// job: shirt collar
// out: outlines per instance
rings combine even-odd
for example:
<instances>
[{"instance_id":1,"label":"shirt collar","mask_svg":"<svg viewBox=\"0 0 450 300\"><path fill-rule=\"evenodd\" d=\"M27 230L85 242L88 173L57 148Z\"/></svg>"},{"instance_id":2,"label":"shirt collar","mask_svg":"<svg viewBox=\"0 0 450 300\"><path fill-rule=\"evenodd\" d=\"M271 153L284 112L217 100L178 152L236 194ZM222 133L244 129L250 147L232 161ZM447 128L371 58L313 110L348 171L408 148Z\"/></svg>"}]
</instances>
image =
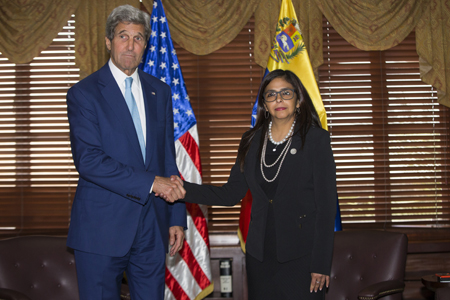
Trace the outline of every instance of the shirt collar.
<instances>
[{"instance_id":1,"label":"shirt collar","mask_svg":"<svg viewBox=\"0 0 450 300\"><path fill-rule=\"evenodd\" d=\"M123 72L109 59L108 64L112 73L112 74L116 81L119 86L123 85L126 78L128 77L132 77L133 79L133 83L136 83L139 87L140 83L139 76L138 77L137 67L134 73L130 76L128 76Z\"/></svg>"}]
</instances>

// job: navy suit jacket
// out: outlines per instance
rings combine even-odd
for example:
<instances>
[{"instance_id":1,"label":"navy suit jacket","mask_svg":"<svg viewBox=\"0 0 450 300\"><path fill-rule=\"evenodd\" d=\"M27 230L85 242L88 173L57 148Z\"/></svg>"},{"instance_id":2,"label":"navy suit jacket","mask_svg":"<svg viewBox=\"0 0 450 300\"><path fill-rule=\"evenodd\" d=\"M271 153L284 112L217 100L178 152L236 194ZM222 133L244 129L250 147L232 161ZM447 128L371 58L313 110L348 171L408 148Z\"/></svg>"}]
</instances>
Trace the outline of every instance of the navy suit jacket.
<instances>
[{"instance_id":1,"label":"navy suit jacket","mask_svg":"<svg viewBox=\"0 0 450 300\"><path fill-rule=\"evenodd\" d=\"M123 256L129 251L136 234L142 210L154 205L158 227L154 229L158 238L154 243L162 243L167 252L170 225L186 227L186 211L184 203L169 204L162 199L149 192L156 176L180 175L176 165L173 130L173 113L170 87L152 76L138 69L144 98L146 119L146 162L144 163L132 118L122 93L107 63L105 66L73 86L67 93L67 102L72 152L75 165L79 174L79 181L72 209L67 245L76 250L111 256Z\"/></svg>"},{"instance_id":2,"label":"navy suit jacket","mask_svg":"<svg viewBox=\"0 0 450 300\"><path fill-rule=\"evenodd\" d=\"M334 236L334 222L336 211L336 168L330 144L330 137L328 131L315 127L311 127L306 135L304 147L299 135L294 135L290 149L286 156L280 171L277 189L273 199L269 199L258 182L256 176L256 172L260 172L260 161L258 155L261 137L261 129L256 133L252 141L245 160L244 172L240 171L239 160L233 166L227 183L221 187L185 183L186 194L184 201L212 205L236 205L243 197L250 188L253 200L251 210L251 217L246 244L246 251L258 260L263 261L264 253L264 241L268 209L269 205L273 205L277 246L277 258L279 262L286 262L307 255L311 255L310 272L330 275Z\"/></svg>"}]
</instances>

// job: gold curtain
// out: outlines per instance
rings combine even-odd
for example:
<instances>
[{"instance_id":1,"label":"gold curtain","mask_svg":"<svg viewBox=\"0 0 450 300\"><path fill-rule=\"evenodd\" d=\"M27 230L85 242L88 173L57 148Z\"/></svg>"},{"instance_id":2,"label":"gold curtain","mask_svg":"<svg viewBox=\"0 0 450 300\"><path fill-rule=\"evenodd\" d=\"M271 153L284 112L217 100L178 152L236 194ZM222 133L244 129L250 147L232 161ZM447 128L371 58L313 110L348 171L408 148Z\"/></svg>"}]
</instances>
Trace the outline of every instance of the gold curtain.
<instances>
[{"instance_id":1,"label":"gold curtain","mask_svg":"<svg viewBox=\"0 0 450 300\"><path fill-rule=\"evenodd\" d=\"M416 30L416 45L420 60L420 71L422 80L426 83L433 85L438 91L438 102L450 107L450 75L448 65L450 51L447 46L450 39L449 27L450 19L450 7L446 4L446 0L362 0L358 1L350 0L315 0L317 5L339 34L351 44L360 49L368 51L373 50L384 50L396 46L414 29Z\"/></svg>"},{"instance_id":2,"label":"gold curtain","mask_svg":"<svg viewBox=\"0 0 450 300\"><path fill-rule=\"evenodd\" d=\"M318 67L323 63L322 50L322 13L345 39L358 48L364 50L384 50L397 45L415 28L417 51L420 57L420 71L423 80L437 89L439 102L450 107L450 72L449 68L450 48L450 6L446 4L446 0L337 0L292 0L300 25L313 68L317 71ZM49 45L70 16L75 12L76 24L76 62L80 70L80 78L84 78L101 67L107 60L109 56L106 50L104 36L106 18L114 8L125 3L140 8L140 0L26 0L18 1L0 0L0 51L14 63L25 63L30 61ZM271 48L271 44L282 0L195 0L163 0L165 10L173 39L184 48L197 55L206 55L222 47L234 39L251 16L255 15L255 45L248 45L255 48L255 61L265 69ZM151 12L153 5L153 0L143 0L142 5Z\"/></svg>"},{"instance_id":3,"label":"gold curtain","mask_svg":"<svg viewBox=\"0 0 450 300\"><path fill-rule=\"evenodd\" d=\"M416 46L420 59L420 71L422 80L436 88L438 92L438 102L450 108L450 43L450 5L443 0L434 0L428 5L422 17L419 21L416 28Z\"/></svg>"},{"instance_id":4,"label":"gold curtain","mask_svg":"<svg viewBox=\"0 0 450 300\"><path fill-rule=\"evenodd\" d=\"M66 23L70 16L75 12L80 0L21 0L23 1L0 0L0 50L12 63L27 63L31 61L52 43L53 39Z\"/></svg>"},{"instance_id":5,"label":"gold curtain","mask_svg":"<svg viewBox=\"0 0 450 300\"><path fill-rule=\"evenodd\" d=\"M129 4L140 9L140 4L139 0L80 0L79 6L75 13L76 26L75 33L75 38L76 64L80 69L80 80L97 70L105 64L109 57L105 43L105 28L107 18L113 9L118 6L125 4Z\"/></svg>"},{"instance_id":6,"label":"gold curtain","mask_svg":"<svg viewBox=\"0 0 450 300\"><path fill-rule=\"evenodd\" d=\"M266 1L256 0L200 0L196 1L186 0L163 0L164 8L169 25L171 36L175 42L188 51L197 55L204 55L209 54L223 47L235 38L245 25L253 14L260 2L263 3ZM152 0L143 0L142 3L151 14L153 2Z\"/></svg>"},{"instance_id":7,"label":"gold curtain","mask_svg":"<svg viewBox=\"0 0 450 300\"><path fill-rule=\"evenodd\" d=\"M394 1L390 0L361 0L357 1L351 0L316 0L317 4L327 19L333 26L339 34L351 44L362 50L385 50L395 46L403 40L414 28L418 22L427 4L428 0L398 0Z\"/></svg>"},{"instance_id":8,"label":"gold curtain","mask_svg":"<svg viewBox=\"0 0 450 300\"><path fill-rule=\"evenodd\" d=\"M255 61L265 69L269 55L281 4L281 0L252 0L248 1L236 0L200 0L196 1L180 0L162 0L173 40L190 52L199 55L205 55L211 53L227 44L236 37L251 16L255 15ZM322 14L314 0L292 0L308 50L310 53L312 65L316 68L322 64ZM151 13L153 0L143 0L143 6Z\"/></svg>"},{"instance_id":9,"label":"gold curtain","mask_svg":"<svg viewBox=\"0 0 450 300\"><path fill-rule=\"evenodd\" d=\"M265 69L271 48L271 42L274 36L276 24L282 0L200 0L196 1L180 0L162 0L173 40L188 51L197 55L205 55L211 53L227 44L236 37L251 16L255 15L255 61ZM85 77L99 68L107 61L108 54L104 46L104 28L107 16L114 7L126 3L138 7L138 1L115 0L110 2L103 0L95 2L88 0L80 0L81 4L76 13L76 36L83 39L76 39L76 59L77 65L80 69L80 78ZM294 8L296 9L305 42L310 55L313 68L317 69L323 63L322 52L322 14L314 0L293 0ZM153 0L143 0L142 4L150 14L153 8Z\"/></svg>"}]
</instances>

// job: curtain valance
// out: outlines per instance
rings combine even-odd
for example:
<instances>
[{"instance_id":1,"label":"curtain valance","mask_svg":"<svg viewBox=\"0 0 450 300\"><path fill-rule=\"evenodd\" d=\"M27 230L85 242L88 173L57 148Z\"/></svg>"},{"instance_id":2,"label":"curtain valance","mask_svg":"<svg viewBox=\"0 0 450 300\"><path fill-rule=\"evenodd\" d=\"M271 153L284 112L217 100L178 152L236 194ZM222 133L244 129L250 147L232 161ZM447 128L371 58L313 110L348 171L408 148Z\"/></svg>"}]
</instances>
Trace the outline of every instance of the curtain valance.
<instances>
[{"instance_id":1,"label":"curtain valance","mask_svg":"<svg viewBox=\"0 0 450 300\"><path fill-rule=\"evenodd\" d=\"M30 0L22 1L0 0L0 50L12 63L27 63L37 56L52 43L53 39L67 22L70 17L75 11L79 4L79 0Z\"/></svg>"},{"instance_id":2,"label":"curtain valance","mask_svg":"<svg viewBox=\"0 0 450 300\"><path fill-rule=\"evenodd\" d=\"M322 12L339 34L356 47L363 50L384 50L395 46L405 38L412 30L416 30L416 42L421 64L420 70L423 81L438 89L439 102L450 107L450 63L449 32L450 9L445 0L359 0L292 0L300 25L312 65L315 70L323 63L322 50ZM0 51L13 62L20 63L29 62L51 43L53 39L73 12L76 16L76 60L82 79L105 63L108 56L105 46L104 35L106 18L113 8L124 3L147 9L150 13L153 6L153 0L143 0L142 4L137 0L37 0L17 1L0 0ZM206 55L224 46L236 37L251 16L255 16L255 45L248 45L254 48L256 62L265 69L269 54L281 3L281 0L190 0L162 0L173 40L190 52L199 55Z\"/></svg>"}]
</instances>

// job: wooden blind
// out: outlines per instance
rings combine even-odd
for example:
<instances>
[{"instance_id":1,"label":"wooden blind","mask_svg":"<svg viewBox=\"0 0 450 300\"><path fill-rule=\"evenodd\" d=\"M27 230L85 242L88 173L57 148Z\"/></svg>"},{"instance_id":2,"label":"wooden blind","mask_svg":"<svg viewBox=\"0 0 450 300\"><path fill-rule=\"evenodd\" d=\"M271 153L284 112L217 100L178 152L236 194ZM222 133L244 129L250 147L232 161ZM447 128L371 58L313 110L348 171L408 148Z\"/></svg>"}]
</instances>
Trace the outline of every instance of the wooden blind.
<instances>
[{"instance_id":1,"label":"wooden blind","mask_svg":"<svg viewBox=\"0 0 450 300\"><path fill-rule=\"evenodd\" d=\"M343 228L368 227L372 228L405 227L439 228L450 226L449 163L449 109L437 103L437 90L421 81L419 71L419 59L416 52L414 31L397 46L385 51L362 51L352 46L341 37L324 18L323 26L324 62L319 71L320 89L327 112L329 129L332 136L332 146L337 166L337 180Z\"/></svg>"},{"instance_id":2,"label":"wooden blind","mask_svg":"<svg viewBox=\"0 0 450 300\"><path fill-rule=\"evenodd\" d=\"M188 52L176 44L175 46L188 93L197 120L200 143L200 150L203 174L203 184L222 185L227 182L230 171L235 162L238 147L242 134L250 128L252 108L257 96L258 90L263 74L262 68L254 62L253 56L254 26L254 19L252 18L232 42L211 54L203 56L198 56ZM210 233L225 232L236 232L239 220L240 204L233 207L210 207L208 213Z\"/></svg>"},{"instance_id":3,"label":"wooden blind","mask_svg":"<svg viewBox=\"0 0 450 300\"><path fill-rule=\"evenodd\" d=\"M74 64L74 22L73 15L50 46L31 62L26 64L12 64L0 53L0 220L0 235L11 235L35 233L67 233L71 205L78 175L74 167L70 150L69 130L66 112L65 96L69 87L79 80L79 71Z\"/></svg>"},{"instance_id":4,"label":"wooden blind","mask_svg":"<svg viewBox=\"0 0 450 300\"><path fill-rule=\"evenodd\" d=\"M385 51L361 51L350 45L324 20L324 65L319 69L320 88L326 109L337 169L339 199L344 228L365 227L375 228L398 227L449 227L450 213L450 198L448 185L449 151L449 109L437 103L436 89L420 81L418 57L415 50L414 32L398 46ZM74 63L73 17L51 45L29 64L12 64L0 53L0 235L12 235L34 233L67 233L71 205L78 177L72 161L66 112L65 96L69 87L79 80L79 72ZM196 56L175 45L198 124L204 183L218 185L225 183L236 157L240 137L249 128L252 108L264 72L253 60L253 42L254 22L252 18L233 42L209 55ZM230 208L212 206L209 210L209 228L211 233L236 232L238 225L240 205Z\"/></svg>"}]
</instances>

